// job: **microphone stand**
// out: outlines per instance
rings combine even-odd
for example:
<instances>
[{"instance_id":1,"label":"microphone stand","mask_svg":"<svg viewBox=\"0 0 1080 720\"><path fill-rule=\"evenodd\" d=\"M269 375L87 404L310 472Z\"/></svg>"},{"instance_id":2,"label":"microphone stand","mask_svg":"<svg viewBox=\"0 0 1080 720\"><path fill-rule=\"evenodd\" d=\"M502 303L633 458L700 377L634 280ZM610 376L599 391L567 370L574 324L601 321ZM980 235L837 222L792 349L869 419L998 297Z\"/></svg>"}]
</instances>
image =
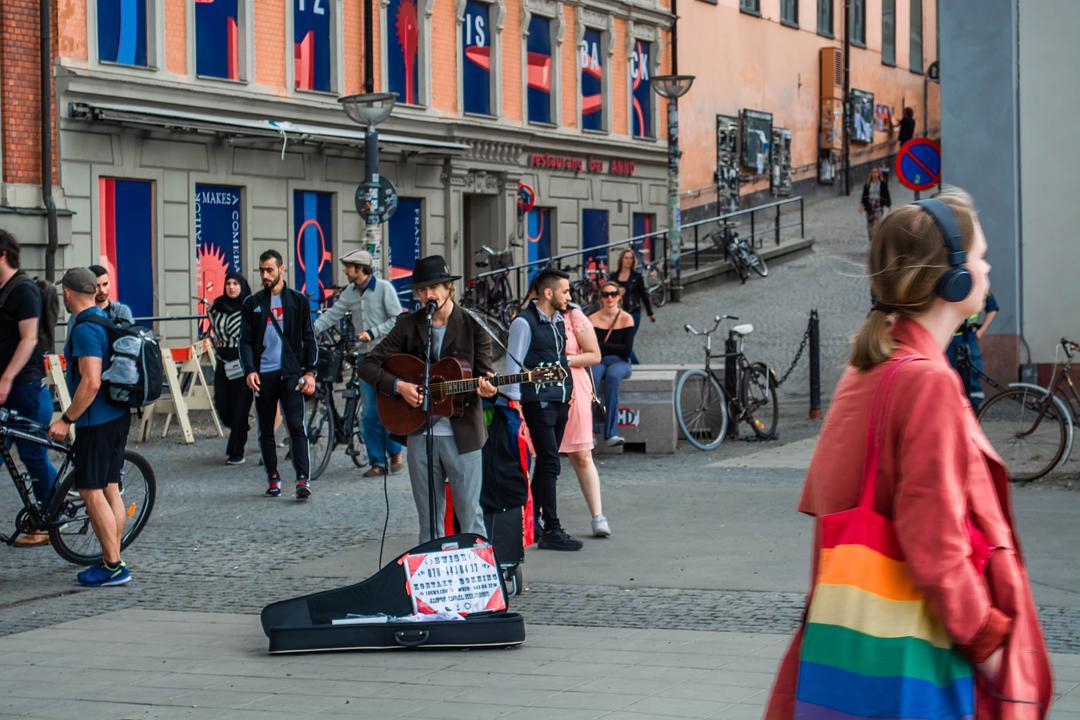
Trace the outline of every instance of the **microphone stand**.
<instances>
[{"instance_id":1,"label":"microphone stand","mask_svg":"<svg viewBox=\"0 0 1080 720\"><path fill-rule=\"evenodd\" d=\"M433 337L433 313L430 309L426 314L426 322L427 334L423 386L423 406L427 419L425 435L425 441L427 460L427 471L429 502L429 524L430 542L436 538L436 514L437 510L434 465L433 406L431 402L430 383L430 372L432 361Z\"/></svg>"}]
</instances>

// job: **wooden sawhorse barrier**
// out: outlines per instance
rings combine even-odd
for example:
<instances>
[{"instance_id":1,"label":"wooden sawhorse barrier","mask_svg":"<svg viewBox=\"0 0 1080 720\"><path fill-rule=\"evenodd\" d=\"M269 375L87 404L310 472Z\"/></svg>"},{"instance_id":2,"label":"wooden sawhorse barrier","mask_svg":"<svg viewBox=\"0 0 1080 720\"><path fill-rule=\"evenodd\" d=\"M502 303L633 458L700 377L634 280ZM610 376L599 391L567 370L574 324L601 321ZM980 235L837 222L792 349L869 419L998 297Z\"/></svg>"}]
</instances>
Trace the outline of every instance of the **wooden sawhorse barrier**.
<instances>
[{"instance_id":1,"label":"wooden sawhorse barrier","mask_svg":"<svg viewBox=\"0 0 1080 720\"><path fill-rule=\"evenodd\" d=\"M162 397L143 410L140 435L143 442L147 441L154 415L164 413L166 417L161 437L167 435L174 414L182 430L185 444L193 444L195 440L191 425L189 413L196 410L209 411L219 437L225 437L213 400L213 396L202 369L204 359L213 367L216 363L216 357L211 343L207 338L192 345L175 348L163 348L163 360L165 380L170 392L170 397ZM182 389L186 381L188 386L186 392Z\"/></svg>"}]
</instances>

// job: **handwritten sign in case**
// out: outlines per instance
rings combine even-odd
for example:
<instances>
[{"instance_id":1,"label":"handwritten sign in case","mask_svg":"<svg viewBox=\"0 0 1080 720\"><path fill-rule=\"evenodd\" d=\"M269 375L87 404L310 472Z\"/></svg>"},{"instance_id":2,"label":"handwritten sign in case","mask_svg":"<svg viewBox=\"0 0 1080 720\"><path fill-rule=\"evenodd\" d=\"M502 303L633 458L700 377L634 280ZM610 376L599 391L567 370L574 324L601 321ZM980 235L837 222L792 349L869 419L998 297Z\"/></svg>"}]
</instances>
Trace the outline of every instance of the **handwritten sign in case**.
<instances>
[{"instance_id":1,"label":"handwritten sign in case","mask_svg":"<svg viewBox=\"0 0 1080 720\"><path fill-rule=\"evenodd\" d=\"M468 548L453 548L442 551L404 556L403 561L408 589L415 613L455 613L468 614L480 612L505 610L507 606L493 549L490 544L484 543Z\"/></svg>"}]
</instances>

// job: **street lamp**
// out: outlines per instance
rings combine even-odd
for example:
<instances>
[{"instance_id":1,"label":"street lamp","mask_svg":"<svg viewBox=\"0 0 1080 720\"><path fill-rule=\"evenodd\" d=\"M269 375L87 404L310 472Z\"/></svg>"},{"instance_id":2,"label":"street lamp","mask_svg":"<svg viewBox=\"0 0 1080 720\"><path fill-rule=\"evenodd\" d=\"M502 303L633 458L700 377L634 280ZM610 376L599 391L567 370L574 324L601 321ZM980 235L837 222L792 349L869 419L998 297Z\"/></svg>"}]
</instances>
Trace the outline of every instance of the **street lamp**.
<instances>
[{"instance_id":1,"label":"street lamp","mask_svg":"<svg viewBox=\"0 0 1080 720\"><path fill-rule=\"evenodd\" d=\"M365 127L365 181L361 186L364 192L367 207L373 210L380 210L379 195L380 180L379 165L378 134L376 126L390 116L396 101L397 93L367 93L345 96L338 99L348 117L355 122ZM369 250L373 250L376 244L375 229L379 223L375 221L376 215L368 215L363 218L365 222L365 239ZM358 204L361 193L358 188Z\"/></svg>"},{"instance_id":2,"label":"street lamp","mask_svg":"<svg viewBox=\"0 0 1080 720\"><path fill-rule=\"evenodd\" d=\"M681 301L681 270L680 266L681 246L681 213L679 199L679 166L681 154L678 137L678 120L677 99L689 91L695 77L691 75L661 75L652 77L651 86L657 94L668 100L667 112L668 134L668 234L672 257L673 283L670 289L672 302Z\"/></svg>"}]
</instances>

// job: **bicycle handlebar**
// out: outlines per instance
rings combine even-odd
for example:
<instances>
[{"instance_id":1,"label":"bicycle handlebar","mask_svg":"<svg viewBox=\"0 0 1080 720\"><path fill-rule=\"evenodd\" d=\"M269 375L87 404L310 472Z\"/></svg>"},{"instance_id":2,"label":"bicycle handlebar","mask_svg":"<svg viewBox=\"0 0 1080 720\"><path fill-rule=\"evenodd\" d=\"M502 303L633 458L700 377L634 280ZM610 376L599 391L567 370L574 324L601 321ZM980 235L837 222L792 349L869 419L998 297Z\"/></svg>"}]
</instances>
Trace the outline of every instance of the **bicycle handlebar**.
<instances>
[{"instance_id":1,"label":"bicycle handlebar","mask_svg":"<svg viewBox=\"0 0 1080 720\"><path fill-rule=\"evenodd\" d=\"M1080 343L1071 340L1067 338L1063 337L1060 342L1067 356L1071 359L1074 351L1080 352Z\"/></svg>"},{"instance_id":2,"label":"bicycle handlebar","mask_svg":"<svg viewBox=\"0 0 1080 720\"><path fill-rule=\"evenodd\" d=\"M723 320L739 320L738 316L724 314L715 316L714 320L715 320L713 328L707 331L699 331L691 325L687 323L684 327L684 330L688 333L694 335L710 335L716 332Z\"/></svg>"},{"instance_id":3,"label":"bicycle handlebar","mask_svg":"<svg viewBox=\"0 0 1080 720\"><path fill-rule=\"evenodd\" d=\"M21 416L14 410L4 408L0 408L0 429L17 429L10 426L21 426L22 430L37 432L44 432L47 428L33 420Z\"/></svg>"}]
</instances>

